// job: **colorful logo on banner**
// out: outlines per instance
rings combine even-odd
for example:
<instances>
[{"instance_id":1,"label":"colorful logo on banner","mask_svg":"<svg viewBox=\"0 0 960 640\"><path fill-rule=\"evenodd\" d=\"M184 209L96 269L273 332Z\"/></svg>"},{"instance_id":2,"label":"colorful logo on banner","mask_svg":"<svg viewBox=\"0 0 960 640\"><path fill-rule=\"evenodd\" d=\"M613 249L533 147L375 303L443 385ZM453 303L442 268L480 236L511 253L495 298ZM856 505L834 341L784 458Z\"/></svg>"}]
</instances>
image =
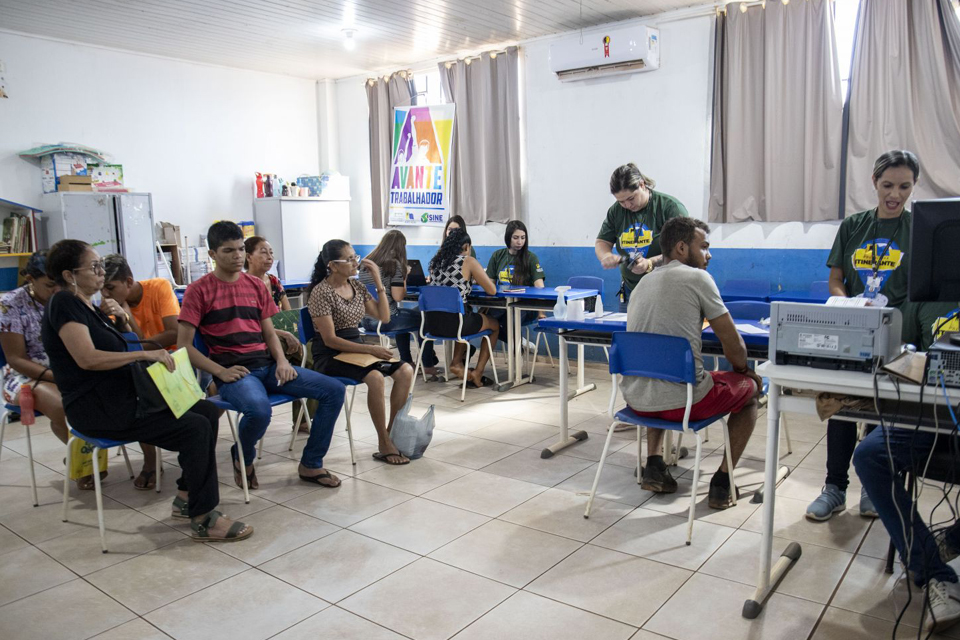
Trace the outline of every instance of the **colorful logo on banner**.
<instances>
[{"instance_id":1,"label":"colorful logo on banner","mask_svg":"<svg viewBox=\"0 0 960 640\"><path fill-rule=\"evenodd\" d=\"M454 115L454 105L448 105L399 107L395 108L392 147L391 178L389 200L389 225L443 226L449 214L449 191L450 161Z\"/></svg>"},{"instance_id":2,"label":"colorful logo on banner","mask_svg":"<svg viewBox=\"0 0 960 640\"><path fill-rule=\"evenodd\" d=\"M623 249L632 253L638 253L645 257L652 242L653 234L651 230L645 225L638 223L633 223L624 230L620 236L620 247Z\"/></svg>"},{"instance_id":3,"label":"colorful logo on banner","mask_svg":"<svg viewBox=\"0 0 960 640\"><path fill-rule=\"evenodd\" d=\"M873 268L878 256L883 255L882 259L879 264L877 274L880 280L880 290L885 286L887 280L900 265L904 257L904 252L900 250L896 242L888 239L877 239L875 243L869 240L865 242L854 251L852 258L854 268L858 273L865 287L869 286L868 279L873 276Z\"/></svg>"}]
</instances>

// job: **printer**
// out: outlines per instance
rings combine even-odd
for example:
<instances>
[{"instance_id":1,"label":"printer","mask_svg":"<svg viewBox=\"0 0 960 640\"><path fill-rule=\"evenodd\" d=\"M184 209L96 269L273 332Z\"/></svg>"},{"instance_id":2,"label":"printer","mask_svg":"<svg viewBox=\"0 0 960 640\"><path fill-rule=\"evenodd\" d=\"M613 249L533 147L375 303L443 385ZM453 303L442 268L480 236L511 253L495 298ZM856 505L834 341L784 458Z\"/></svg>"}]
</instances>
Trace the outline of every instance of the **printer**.
<instances>
[{"instance_id":1,"label":"printer","mask_svg":"<svg viewBox=\"0 0 960 640\"><path fill-rule=\"evenodd\" d=\"M897 356L900 350L902 319L900 311L894 308L829 306L818 304L775 302L771 306L769 360L779 364L808 366L818 368L872 372L879 363L888 362Z\"/></svg>"}]
</instances>

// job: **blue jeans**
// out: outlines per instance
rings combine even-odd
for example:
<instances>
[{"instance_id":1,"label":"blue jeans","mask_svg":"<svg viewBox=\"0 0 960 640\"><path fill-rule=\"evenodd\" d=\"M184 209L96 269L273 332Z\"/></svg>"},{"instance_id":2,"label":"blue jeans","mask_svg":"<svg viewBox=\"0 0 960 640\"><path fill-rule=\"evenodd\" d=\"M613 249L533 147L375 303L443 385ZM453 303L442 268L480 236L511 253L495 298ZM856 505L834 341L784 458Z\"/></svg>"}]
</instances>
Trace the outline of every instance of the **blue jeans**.
<instances>
[{"instance_id":1,"label":"blue jeans","mask_svg":"<svg viewBox=\"0 0 960 640\"><path fill-rule=\"evenodd\" d=\"M421 323L421 316L419 310L407 308L400 308L397 314L392 317L389 323L383 324L380 328L382 332L393 331L403 331L394 337L402 361L415 366L411 350L411 331L418 334ZM432 367L437 365L438 359L435 354L433 341L420 345L423 352L423 366ZM376 334L378 321L369 317L364 317L362 323L363 328L369 333Z\"/></svg>"},{"instance_id":2,"label":"blue jeans","mask_svg":"<svg viewBox=\"0 0 960 640\"><path fill-rule=\"evenodd\" d=\"M252 465L256 457L256 444L263 436L271 421L272 412L267 393L282 393L296 397L318 400L319 405L312 422L309 438L302 454L301 463L305 468L316 469L322 468L323 458L328 451L336 421L344 403L345 386L340 382L317 372L294 366L298 377L281 386L277 384L275 363L269 366L251 370L249 374L237 381L222 385L219 390L221 398L236 408L241 414L238 429L245 465Z\"/></svg>"},{"instance_id":3,"label":"blue jeans","mask_svg":"<svg viewBox=\"0 0 960 640\"><path fill-rule=\"evenodd\" d=\"M866 436L854 452L853 463L863 486L874 505L901 558L909 558L908 569L914 573L917 586L922 586L932 579L948 582L957 582L957 573L940 558L936 541L920 515L914 511L911 497L906 491L900 472L907 470L923 469L934 442L934 434L894 428L876 428ZM908 550L900 513L907 522L907 531L913 540ZM941 434L938 439L937 447L948 445L949 437ZM888 456L885 435L889 442L890 455Z\"/></svg>"}]
</instances>

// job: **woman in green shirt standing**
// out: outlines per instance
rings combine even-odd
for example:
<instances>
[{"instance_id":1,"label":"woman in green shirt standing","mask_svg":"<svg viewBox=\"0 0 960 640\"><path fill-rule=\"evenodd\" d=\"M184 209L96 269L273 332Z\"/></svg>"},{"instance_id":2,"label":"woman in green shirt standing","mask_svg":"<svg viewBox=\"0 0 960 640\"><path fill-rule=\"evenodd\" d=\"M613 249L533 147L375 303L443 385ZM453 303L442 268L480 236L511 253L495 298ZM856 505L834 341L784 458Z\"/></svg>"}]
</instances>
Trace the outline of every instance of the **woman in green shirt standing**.
<instances>
[{"instance_id":1,"label":"woman in green shirt standing","mask_svg":"<svg viewBox=\"0 0 960 640\"><path fill-rule=\"evenodd\" d=\"M618 294L623 312L632 291L641 278L663 262L659 241L660 230L667 219L689 215L683 204L673 197L653 190L656 184L654 180L640 172L634 163L619 166L611 175L610 190L616 201L609 209L595 243L595 253L604 269L620 268L622 284Z\"/></svg>"},{"instance_id":2,"label":"woman in green shirt standing","mask_svg":"<svg viewBox=\"0 0 960 640\"><path fill-rule=\"evenodd\" d=\"M907 307L908 257L912 213L905 208L920 173L919 160L909 151L893 150L877 158L872 176L878 199L877 208L853 214L842 221L828 259L830 292L832 296L869 298L871 306ZM857 443L855 426L851 423L837 420L827 420L827 474L822 494L807 507L806 517L811 520L824 521L846 508L846 490L849 483L849 466ZM860 515L868 517L878 517L873 504L865 492L861 490ZM904 322L904 338L912 340L914 332L909 322Z\"/></svg>"}]
</instances>

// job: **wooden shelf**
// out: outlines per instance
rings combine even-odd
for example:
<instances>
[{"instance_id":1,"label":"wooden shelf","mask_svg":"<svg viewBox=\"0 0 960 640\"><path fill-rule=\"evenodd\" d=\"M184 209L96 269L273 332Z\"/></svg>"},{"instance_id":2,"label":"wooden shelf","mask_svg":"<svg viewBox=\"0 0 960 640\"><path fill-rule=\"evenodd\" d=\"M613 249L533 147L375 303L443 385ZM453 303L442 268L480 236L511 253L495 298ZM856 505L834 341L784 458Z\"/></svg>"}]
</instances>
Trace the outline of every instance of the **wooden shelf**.
<instances>
[{"instance_id":1,"label":"wooden shelf","mask_svg":"<svg viewBox=\"0 0 960 640\"><path fill-rule=\"evenodd\" d=\"M28 252L24 253L0 253L0 258L4 258L21 257L28 256L32 255L32 252Z\"/></svg>"}]
</instances>

